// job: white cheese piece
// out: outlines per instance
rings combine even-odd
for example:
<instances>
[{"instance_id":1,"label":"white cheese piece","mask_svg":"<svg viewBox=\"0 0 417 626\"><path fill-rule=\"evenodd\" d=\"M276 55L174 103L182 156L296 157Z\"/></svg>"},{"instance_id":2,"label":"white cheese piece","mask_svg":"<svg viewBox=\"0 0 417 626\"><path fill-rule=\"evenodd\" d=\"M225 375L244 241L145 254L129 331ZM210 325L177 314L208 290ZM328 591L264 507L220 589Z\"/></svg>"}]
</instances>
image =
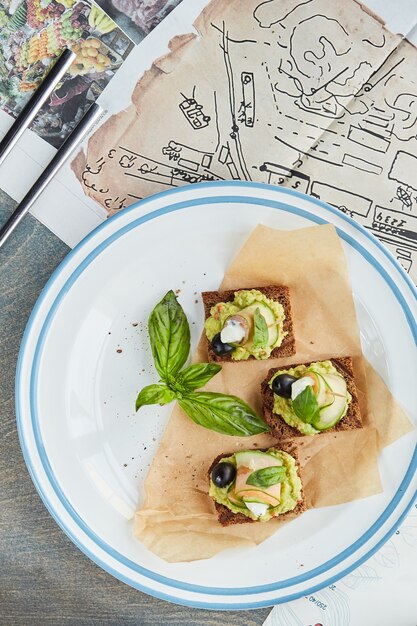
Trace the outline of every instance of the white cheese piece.
<instances>
[{"instance_id":1,"label":"white cheese piece","mask_svg":"<svg viewBox=\"0 0 417 626\"><path fill-rule=\"evenodd\" d=\"M258 517L260 517L266 512L268 508L267 504L252 502L248 502L244 501L246 506L252 513Z\"/></svg>"},{"instance_id":2,"label":"white cheese piece","mask_svg":"<svg viewBox=\"0 0 417 626\"><path fill-rule=\"evenodd\" d=\"M314 384L313 380L309 377L302 377L292 383L291 388L291 399L293 400L300 394L309 386L313 386Z\"/></svg>"},{"instance_id":3,"label":"white cheese piece","mask_svg":"<svg viewBox=\"0 0 417 626\"><path fill-rule=\"evenodd\" d=\"M223 343L239 343L244 339L245 335L245 330L242 325L232 319L231 321L227 322L221 331L220 338Z\"/></svg>"}]
</instances>

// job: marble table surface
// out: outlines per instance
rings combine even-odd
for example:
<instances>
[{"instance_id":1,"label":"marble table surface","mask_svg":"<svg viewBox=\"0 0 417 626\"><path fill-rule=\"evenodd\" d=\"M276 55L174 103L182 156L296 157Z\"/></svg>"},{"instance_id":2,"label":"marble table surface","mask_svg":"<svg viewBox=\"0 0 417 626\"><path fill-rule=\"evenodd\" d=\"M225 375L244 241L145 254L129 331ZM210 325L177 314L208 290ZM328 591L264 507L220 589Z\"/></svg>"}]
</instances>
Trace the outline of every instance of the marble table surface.
<instances>
[{"instance_id":1,"label":"marble table surface","mask_svg":"<svg viewBox=\"0 0 417 626\"><path fill-rule=\"evenodd\" d=\"M69 251L68 247L30 215L25 218L0 251L0 398L1 408L0 431L0 626L44 626L50 624L55 626L122 625L158 626L219 625L253 626L262 624L270 609L240 612L215 612L181 607L150 597L123 584L98 567L78 550L56 524L44 506L31 481L20 449L15 421L14 390L15 369L20 343L27 319L40 292L55 268ZM14 202L0 190L0 223L4 223L14 206Z\"/></svg>"}]
</instances>

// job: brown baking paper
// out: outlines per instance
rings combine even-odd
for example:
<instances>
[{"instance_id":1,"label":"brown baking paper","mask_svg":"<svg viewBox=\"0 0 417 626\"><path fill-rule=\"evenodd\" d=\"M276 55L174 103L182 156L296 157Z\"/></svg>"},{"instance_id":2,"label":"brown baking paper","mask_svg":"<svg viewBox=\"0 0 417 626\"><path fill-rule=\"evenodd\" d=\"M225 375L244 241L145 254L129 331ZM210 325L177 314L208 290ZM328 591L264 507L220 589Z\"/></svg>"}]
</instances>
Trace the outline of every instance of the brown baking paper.
<instances>
[{"instance_id":1,"label":"brown baking paper","mask_svg":"<svg viewBox=\"0 0 417 626\"><path fill-rule=\"evenodd\" d=\"M207 389L236 395L244 399L261 414L260 384L269 369L280 365L322 359L332 356L352 356L361 409L365 428L352 431L329 433L299 439L301 474L308 508L339 504L378 493L382 490L377 460L379 450L412 429L411 424L379 376L362 356L359 335L347 266L343 248L333 226L327 225L282 232L259 225L252 233L228 269L221 286L224 290L280 284L289 286L296 339L296 355L290 358L224 364L220 373L207 385ZM235 525L224 528L218 522L213 503L208 496L208 469L216 455L241 449L272 446L275 440L268 434L247 438L224 436L196 425L175 405L158 451L145 481L145 502L135 515L135 534L149 549L168 562L190 561L209 557L228 547L258 544L274 533L282 522L278 519L265 523ZM207 361L205 342L202 338L195 354L195 361Z\"/></svg>"}]
</instances>

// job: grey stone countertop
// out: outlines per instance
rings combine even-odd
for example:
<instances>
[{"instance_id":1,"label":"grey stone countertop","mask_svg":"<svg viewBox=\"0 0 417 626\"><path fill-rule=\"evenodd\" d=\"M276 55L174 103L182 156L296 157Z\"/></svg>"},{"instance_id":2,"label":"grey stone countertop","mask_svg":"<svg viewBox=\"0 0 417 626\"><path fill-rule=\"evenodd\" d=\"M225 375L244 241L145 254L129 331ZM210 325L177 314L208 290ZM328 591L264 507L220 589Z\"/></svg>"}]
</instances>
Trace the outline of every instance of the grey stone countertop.
<instances>
[{"instance_id":1,"label":"grey stone countertop","mask_svg":"<svg viewBox=\"0 0 417 626\"><path fill-rule=\"evenodd\" d=\"M16 363L21 340L27 320L40 292L55 268L69 251L68 247L30 215L25 218L0 251L0 318L1 324L0 347L0 397L1 401L0 440L0 626L42 626L50 624L55 626L122 625L158 626L219 625L253 626L262 624L270 609L239 612L214 612L183 607L150 597L120 582L94 564L76 548L54 521L44 506L31 481L20 448L16 426L14 400L14 383ZM14 202L0 190L0 223L4 223L14 206Z\"/></svg>"}]
</instances>

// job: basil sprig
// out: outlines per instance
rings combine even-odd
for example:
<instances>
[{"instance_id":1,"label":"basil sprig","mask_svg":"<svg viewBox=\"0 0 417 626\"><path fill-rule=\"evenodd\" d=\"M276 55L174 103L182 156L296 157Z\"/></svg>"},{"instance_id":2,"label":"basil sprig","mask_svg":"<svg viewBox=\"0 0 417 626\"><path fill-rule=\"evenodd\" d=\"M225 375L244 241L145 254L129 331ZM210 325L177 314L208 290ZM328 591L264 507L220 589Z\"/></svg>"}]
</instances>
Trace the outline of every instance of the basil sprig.
<instances>
[{"instance_id":1,"label":"basil sprig","mask_svg":"<svg viewBox=\"0 0 417 626\"><path fill-rule=\"evenodd\" d=\"M193 392L195 393L185 395L181 398L178 398L178 403L188 416L196 423L202 426L223 434L239 436L249 436L267 431L267 428L265 424L244 401L234 396L211 392Z\"/></svg>"},{"instance_id":2,"label":"basil sprig","mask_svg":"<svg viewBox=\"0 0 417 626\"><path fill-rule=\"evenodd\" d=\"M175 293L171 290L164 297L154 308L149 318L148 327L152 352L156 369L162 380L167 382L178 373L187 360L190 349L190 332L188 322L182 307L178 303Z\"/></svg>"},{"instance_id":3,"label":"basil sprig","mask_svg":"<svg viewBox=\"0 0 417 626\"><path fill-rule=\"evenodd\" d=\"M259 308L256 308L254 312L254 326L253 343L254 347L259 348L263 348L267 346L268 340L268 327L265 318L261 313Z\"/></svg>"},{"instance_id":4,"label":"basil sprig","mask_svg":"<svg viewBox=\"0 0 417 626\"><path fill-rule=\"evenodd\" d=\"M258 487L264 489L284 481L286 477L286 471L285 467L281 466L274 466L260 469L251 473L247 479L246 484Z\"/></svg>"},{"instance_id":5,"label":"basil sprig","mask_svg":"<svg viewBox=\"0 0 417 626\"><path fill-rule=\"evenodd\" d=\"M147 405L158 404L163 405L168 403L175 399L175 392L170 389L166 384L162 383L158 384L154 384L144 387L140 392L137 397L136 402L136 411L142 406Z\"/></svg>"},{"instance_id":6,"label":"basil sprig","mask_svg":"<svg viewBox=\"0 0 417 626\"><path fill-rule=\"evenodd\" d=\"M177 384L180 390L189 391L197 389L203 386L221 370L221 366L217 364L199 363L191 365L180 372L177 378Z\"/></svg>"},{"instance_id":7,"label":"basil sprig","mask_svg":"<svg viewBox=\"0 0 417 626\"><path fill-rule=\"evenodd\" d=\"M302 421L307 424L311 424L319 412L319 407L317 399L309 384L299 395L298 394L292 402L292 407L295 413L300 419Z\"/></svg>"},{"instance_id":8,"label":"basil sprig","mask_svg":"<svg viewBox=\"0 0 417 626\"><path fill-rule=\"evenodd\" d=\"M149 317L148 326L151 347L155 365L161 380L158 384L149 385L141 390L136 401L136 410L145 405L156 404L164 405L176 399L183 410L194 422L204 427L223 434L238 436L249 436L265 432L269 429L263 420L242 400L234 396L212 392L198 392L197 389L203 386L220 371L221 366L217 364L199 363L183 368L190 352L190 333L187 318L173 291L169 291L156 306Z\"/></svg>"}]
</instances>

